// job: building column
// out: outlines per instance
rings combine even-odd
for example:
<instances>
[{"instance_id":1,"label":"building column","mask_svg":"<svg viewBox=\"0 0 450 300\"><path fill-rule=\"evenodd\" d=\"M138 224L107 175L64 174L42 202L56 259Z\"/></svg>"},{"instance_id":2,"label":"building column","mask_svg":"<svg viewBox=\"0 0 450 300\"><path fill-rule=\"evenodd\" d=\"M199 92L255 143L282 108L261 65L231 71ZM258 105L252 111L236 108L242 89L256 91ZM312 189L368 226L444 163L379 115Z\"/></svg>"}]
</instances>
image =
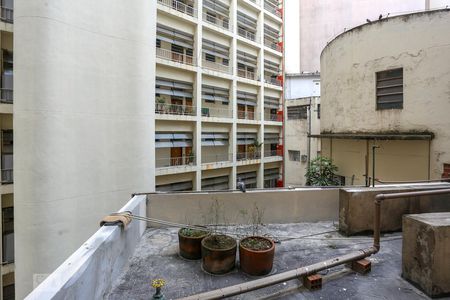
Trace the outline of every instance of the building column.
<instances>
[{"instance_id":1,"label":"building column","mask_svg":"<svg viewBox=\"0 0 450 300\"><path fill-rule=\"evenodd\" d=\"M196 172L195 177L194 188L197 192L201 190L201 179L202 175L201 168L202 149L201 144L202 124L201 120L202 96L202 5L198 5L197 9L198 15L198 22L196 28L194 44L194 51L197 62L194 91L196 110L195 139L195 145Z\"/></svg>"},{"instance_id":2,"label":"building column","mask_svg":"<svg viewBox=\"0 0 450 300\"><path fill-rule=\"evenodd\" d=\"M230 178L230 189L236 189L237 171L237 105L237 99L236 101L237 93L237 30L237 0L232 0L230 4L230 10L231 14L230 19L233 29L233 36L230 51L231 55L231 59L230 63L232 66L232 78L230 93L231 100L230 102L232 109L232 118L233 122L230 137L230 144L232 156L232 170Z\"/></svg>"},{"instance_id":3,"label":"building column","mask_svg":"<svg viewBox=\"0 0 450 300\"><path fill-rule=\"evenodd\" d=\"M258 42L261 46L259 51L258 66L258 70L260 75L259 79L258 104L258 109L260 124L259 128L258 139L259 143L265 143L264 142L264 13L263 11L264 3L261 3L261 9L259 13L258 22ZM264 188L264 144L262 144L260 151L261 151L261 162L258 169L257 180L257 188Z\"/></svg>"}]
</instances>

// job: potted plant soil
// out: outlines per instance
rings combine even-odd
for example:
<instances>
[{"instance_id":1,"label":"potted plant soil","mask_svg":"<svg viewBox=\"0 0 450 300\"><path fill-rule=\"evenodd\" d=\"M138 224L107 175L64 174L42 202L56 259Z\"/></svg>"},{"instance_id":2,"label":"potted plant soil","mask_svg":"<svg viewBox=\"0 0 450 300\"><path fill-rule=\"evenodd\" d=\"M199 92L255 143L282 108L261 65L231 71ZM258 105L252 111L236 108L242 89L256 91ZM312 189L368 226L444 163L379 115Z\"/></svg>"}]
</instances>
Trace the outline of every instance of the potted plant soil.
<instances>
[{"instance_id":1,"label":"potted plant soil","mask_svg":"<svg viewBox=\"0 0 450 300\"><path fill-rule=\"evenodd\" d=\"M235 266L237 243L235 239L229 236L220 234L216 234L208 236L202 240L201 245L203 268L206 272L214 274L224 274L230 272Z\"/></svg>"},{"instance_id":2,"label":"potted plant soil","mask_svg":"<svg viewBox=\"0 0 450 300\"><path fill-rule=\"evenodd\" d=\"M206 228L203 230L197 227L195 228L182 228L178 231L179 247L179 252L182 257L187 259L194 260L200 259L202 257L201 250L201 243L204 238L210 233Z\"/></svg>"},{"instance_id":3,"label":"potted plant soil","mask_svg":"<svg viewBox=\"0 0 450 300\"><path fill-rule=\"evenodd\" d=\"M239 245L239 249L240 267L242 271L250 275L259 276L266 275L271 272L273 266L273 262L275 249L275 244L271 239L260 236L250 236L241 240Z\"/></svg>"}]
</instances>

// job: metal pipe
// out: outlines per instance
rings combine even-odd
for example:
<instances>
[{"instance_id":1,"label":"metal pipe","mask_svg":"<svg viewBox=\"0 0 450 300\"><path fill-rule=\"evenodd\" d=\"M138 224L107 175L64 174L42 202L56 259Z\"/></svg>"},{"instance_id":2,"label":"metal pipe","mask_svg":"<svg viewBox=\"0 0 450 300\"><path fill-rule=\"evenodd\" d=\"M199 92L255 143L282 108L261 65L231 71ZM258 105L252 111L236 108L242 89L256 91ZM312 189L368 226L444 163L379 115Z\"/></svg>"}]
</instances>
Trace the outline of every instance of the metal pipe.
<instances>
[{"instance_id":1,"label":"metal pipe","mask_svg":"<svg viewBox=\"0 0 450 300\"><path fill-rule=\"evenodd\" d=\"M450 182L450 178L441 178L443 179L427 180L423 180L405 181L384 181L377 179L375 180L378 182L382 184L398 184L417 183L424 183L443 182Z\"/></svg>"},{"instance_id":2,"label":"metal pipe","mask_svg":"<svg viewBox=\"0 0 450 300\"><path fill-rule=\"evenodd\" d=\"M300 279L301 277L311 275L323 270L364 258L373 254L377 251L375 248L371 247L366 249L357 251L341 256L314 264L278 274L256 280L235 285L187 297L181 299L188 300L200 299L204 300L209 299L219 299L233 296L259 289L294 279Z\"/></svg>"},{"instance_id":3,"label":"metal pipe","mask_svg":"<svg viewBox=\"0 0 450 300\"><path fill-rule=\"evenodd\" d=\"M375 187L375 149L379 148L381 147L377 145L373 145L372 148L372 186Z\"/></svg>"}]
</instances>

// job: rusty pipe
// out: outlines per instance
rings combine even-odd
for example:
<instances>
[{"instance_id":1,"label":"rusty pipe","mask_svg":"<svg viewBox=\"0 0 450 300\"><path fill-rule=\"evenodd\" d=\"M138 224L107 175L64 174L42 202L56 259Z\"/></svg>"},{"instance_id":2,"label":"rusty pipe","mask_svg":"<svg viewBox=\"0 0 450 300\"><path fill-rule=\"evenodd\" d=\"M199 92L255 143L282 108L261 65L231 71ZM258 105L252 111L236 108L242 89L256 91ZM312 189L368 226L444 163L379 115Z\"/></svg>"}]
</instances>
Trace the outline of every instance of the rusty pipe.
<instances>
[{"instance_id":1,"label":"rusty pipe","mask_svg":"<svg viewBox=\"0 0 450 300\"><path fill-rule=\"evenodd\" d=\"M450 182L450 178L443 178L441 179L427 180L423 180L405 181L384 181L377 179L374 180L382 184L406 184L423 183L446 182Z\"/></svg>"},{"instance_id":2,"label":"rusty pipe","mask_svg":"<svg viewBox=\"0 0 450 300\"><path fill-rule=\"evenodd\" d=\"M421 196L431 195L450 194L450 189L446 188L436 189L425 191L405 192L385 194L376 194L374 202L374 235L373 233L374 238L373 247L379 251L380 247L381 223L381 205L382 201L392 199L396 199L408 197Z\"/></svg>"},{"instance_id":3,"label":"rusty pipe","mask_svg":"<svg viewBox=\"0 0 450 300\"><path fill-rule=\"evenodd\" d=\"M371 247L366 249L353 252L348 254L307 266L288 271L252 281L231 286L186 297L180 299L187 300L193 300L200 299L204 300L209 299L220 299L237 295L280 283L294 279L300 279L301 277L310 275L329 268L361 259L376 253L376 249Z\"/></svg>"}]
</instances>

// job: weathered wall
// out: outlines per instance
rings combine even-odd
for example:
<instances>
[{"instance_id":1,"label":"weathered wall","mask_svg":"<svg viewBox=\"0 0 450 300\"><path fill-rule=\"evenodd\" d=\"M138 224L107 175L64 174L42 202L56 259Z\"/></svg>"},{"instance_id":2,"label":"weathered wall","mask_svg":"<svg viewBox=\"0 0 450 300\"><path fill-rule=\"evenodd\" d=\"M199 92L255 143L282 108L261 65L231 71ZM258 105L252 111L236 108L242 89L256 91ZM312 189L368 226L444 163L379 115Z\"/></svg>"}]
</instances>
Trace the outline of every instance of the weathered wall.
<instances>
[{"instance_id":1,"label":"weathered wall","mask_svg":"<svg viewBox=\"0 0 450 300\"><path fill-rule=\"evenodd\" d=\"M155 2L142 0L130 2L111 0L90 1L48 0L16 0L15 4L14 43L15 76L14 123L14 184L16 236L16 298L21 299L33 289L33 278L50 273L98 228L98 223L102 216L118 209L126 202L132 192L153 189L154 97Z\"/></svg>"},{"instance_id":2,"label":"weathered wall","mask_svg":"<svg viewBox=\"0 0 450 300\"><path fill-rule=\"evenodd\" d=\"M225 219L228 224L246 224L251 223L250 217L255 204L263 213L262 223L280 223L313 222L338 219L338 189L330 189L310 188L312 189L250 191L246 193L236 192L226 192L162 194L148 194L149 202L146 216L173 222L195 224L211 224L211 211L216 200L218 201L220 220ZM241 214L245 211L246 215Z\"/></svg>"},{"instance_id":3,"label":"weathered wall","mask_svg":"<svg viewBox=\"0 0 450 300\"><path fill-rule=\"evenodd\" d=\"M431 131L436 135L431 144L431 178L438 178L442 173L443 163L450 163L450 138L448 113L450 109L449 95L450 91L450 65L446 62L450 61L450 36L447 31L450 26L450 10L441 10L390 18L353 29L337 37L323 50L321 58L321 85L322 109L321 132L415 132ZM376 72L399 67L403 67L404 97L404 109L384 110L376 110Z\"/></svg>"}]
</instances>

